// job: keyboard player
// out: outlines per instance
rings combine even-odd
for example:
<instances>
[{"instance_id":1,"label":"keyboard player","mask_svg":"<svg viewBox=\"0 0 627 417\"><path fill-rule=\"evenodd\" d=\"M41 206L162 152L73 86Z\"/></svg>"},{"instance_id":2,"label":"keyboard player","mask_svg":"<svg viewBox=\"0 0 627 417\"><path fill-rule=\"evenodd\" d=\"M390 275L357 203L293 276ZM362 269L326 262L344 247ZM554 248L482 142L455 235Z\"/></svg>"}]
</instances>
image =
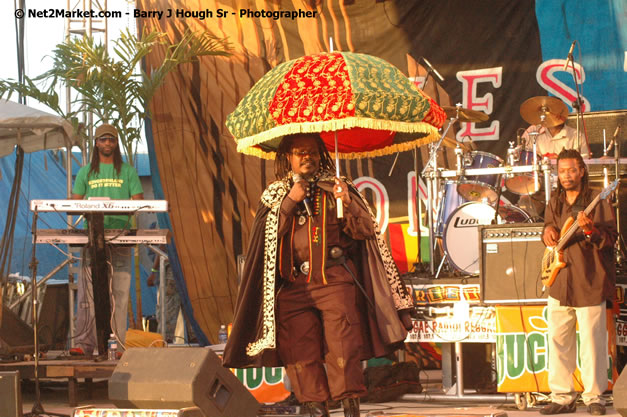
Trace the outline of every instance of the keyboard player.
<instances>
[{"instance_id":1,"label":"keyboard player","mask_svg":"<svg viewBox=\"0 0 627 417\"><path fill-rule=\"evenodd\" d=\"M134 167L122 161L118 140L118 131L112 124L101 124L95 131L95 140L90 163L80 169L76 177L72 193L72 199L86 199L91 197L127 200L143 199L143 191L137 172ZM112 271L110 286L111 328L120 342L124 343L127 326L128 302L130 287L132 263L132 247L108 245L105 249L106 262L111 264L107 270ZM96 347L100 345L97 337L89 254L89 250L84 250L82 259L78 285L77 304L77 315L75 333L75 347L70 352L75 355L92 355ZM104 215L104 229L127 229L131 228L129 215ZM101 355L107 352L97 352Z\"/></svg>"}]
</instances>

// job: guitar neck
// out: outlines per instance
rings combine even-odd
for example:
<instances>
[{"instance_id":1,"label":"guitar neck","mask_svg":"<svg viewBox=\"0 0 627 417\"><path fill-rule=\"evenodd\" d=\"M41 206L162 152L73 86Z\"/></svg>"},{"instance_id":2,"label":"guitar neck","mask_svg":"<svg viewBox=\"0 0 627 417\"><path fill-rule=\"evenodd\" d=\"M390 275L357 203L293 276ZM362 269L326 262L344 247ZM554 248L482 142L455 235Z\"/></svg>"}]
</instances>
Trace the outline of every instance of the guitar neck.
<instances>
[{"instance_id":1,"label":"guitar neck","mask_svg":"<svg viewBox=\"0 0 627 417\"><path fill-rule=\"evenodd\" d=\"M573 234L579 229L576 219L564 235L560 239L554 250L560 251L568 241ZM595 207L601 199L601 195L597 195L593 201L588 205L584 211L585 215L589 215L590 213Z\"/></svg>"}]
</instances>

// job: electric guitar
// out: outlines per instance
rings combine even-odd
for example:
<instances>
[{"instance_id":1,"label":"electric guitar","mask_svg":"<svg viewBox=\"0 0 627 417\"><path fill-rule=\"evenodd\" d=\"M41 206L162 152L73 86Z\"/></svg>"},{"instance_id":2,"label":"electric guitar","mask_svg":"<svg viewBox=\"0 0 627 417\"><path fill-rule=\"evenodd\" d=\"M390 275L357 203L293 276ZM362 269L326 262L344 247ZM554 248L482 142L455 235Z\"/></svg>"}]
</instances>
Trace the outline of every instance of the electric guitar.
<instances>
[{"instance_id":1,"label":"electric guitar","mask_svg":"<svg viewBox=\"0 0 627 417\"><path fill-rule=\"evenodd\" d=\"M552 285L560 270L567 265L563 260L563 247L579 228L579 227L572 215L567 220L561 230L560 237L555 247L546 247L542 260L541 271L541 278L543 286L547 288ZM607 198L617 187L619 180L615 180L604 189L586 208L584 212L587 216L593 210L600 201Z\"/></svg>"}]
</instances>

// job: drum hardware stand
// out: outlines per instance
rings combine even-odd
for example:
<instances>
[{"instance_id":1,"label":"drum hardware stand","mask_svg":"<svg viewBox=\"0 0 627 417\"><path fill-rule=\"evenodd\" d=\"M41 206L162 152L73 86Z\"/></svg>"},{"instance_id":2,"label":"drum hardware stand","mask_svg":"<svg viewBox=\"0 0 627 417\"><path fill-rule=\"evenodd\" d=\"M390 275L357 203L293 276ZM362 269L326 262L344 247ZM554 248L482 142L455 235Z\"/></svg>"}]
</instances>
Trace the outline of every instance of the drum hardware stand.
<instances>
[{"instance_id":1,"label":"drum hardware stand","mask_svg":"<svg viewBox=\"0 0 627 417\"><path fill-rule=\"evenodd\" d=\"M538 164L537 147L537 140L538 132L530 132L529 135L532 139L533 172L534 174L534 186L536 190L539 190L539 175L538 173L540 169ZM544 122L546 116L542 113L540 116L542 122ZM548 197L546 201L548 205Z\"/></svg>"},{"instance_id":2,"label":"drum hardware stand","mask_svg":"<svg viewBox=\"0 0 627 417\"><path fill-rule=\"evenodd\" d=\"M499 177L499 183L495 205L495 214L491 224L495 225L498 224L499 210L500 206L501 194L502 196L503 183L501 177Z\"/></svg>"},{"instance_id":3,"label":"drum hardware stand","mask_svg":"<svg viewBox=\"0 0 627 417\"><path fill-rule=\"evenodd\" d=\"M425 268L422 262L421 237L421 226L420 205L420 201L419 178L417 174L418 170L418 149L414 148L413 152L414 160L414 170L415 176L414 180L416 184L415 195L414 197L415 201L415 207L414 209L416 217L415 228L416 228L417 250L417 256L416 261L414 265L414 269L418 275L425 272ZM398 152L393 165L394 166L398 157ZM390 174L391 176L392 170L391 169Z\"/></svg>"},{"instance_id":4,"label":"drum hardware stand","mask_svg":"<svg viewBox=\"0 0 627 417\"><path fill-rule=\"evenodd\" d=\"M616 244L616 262L619 268L624 268L625 257L624 248L624 243L621 232L620 195L620 146L620 142L617 137L619 129L618 127L614 134L614 138L612 142L614 145L615 179L618 180L618 185L615 192L616 200L615 206L616 214L616 223L618 234L618 238Z\"/></svg>"},{"instance_id":5,"label":"drum hardware stand","mask_svg":"<svg viewBox=\"0 0 627 417\"><path fill-rule=\"evenodd\" d=\"M447 260L447 256L446 253L445 253L440 262L436 273L434 277L434 279L438 279L445 261Z\"/></svg>"},{"instance_id":6,"label":"drum hardware stand","mask_svg":"<svg viewBox=\"0 0 627 417\"><path fill-rule=\"evenodd\" d=\"M545 205L548 205L551 195L551 176L550 178L551 170L551 164L547 156L542 159L541 169L544 175L545 195Z\"/></svg>"},{"instance_id":7,"label":"drum hardware stand","mask_svg":"<svg viewBox=\"0 0 627 417\"><path fill-rule=\"evenodd\" d=\"M517 154L518 146L514 147L514 143L513 141L509 141L509 147L507 153L507 161L509 166L513 166L519 159L519 157L517 157Z\"/></svg>"},{"instance_id":8,"label":"drum hardware stand","mask_svg":"<svg viewBox=\"0 0 627 417\"><path fill-rule=\"evenodd\" d=\"M455 150L456 160L457 173L458 177L460 177L464 176L465 166L464 156L463 151L458 143L456 146Z\"/></svg>"},{"instance_id":9,"label":"drum hardware stand","mask_svg":"<svg viewBox=\"0 0 627 417\"><path fill-rule=\"evenodd\" d=\"M511 167L515 165L515 163L519 161L519 157L517 153L520 147L514 147L514 142L509 140L509 147L507 151L507 159L506 157L507 165L503 168L505 168L505 178L508 179L513 177ZM520 139L520 137L517 138Z\"/></svg>"}]
</instances>

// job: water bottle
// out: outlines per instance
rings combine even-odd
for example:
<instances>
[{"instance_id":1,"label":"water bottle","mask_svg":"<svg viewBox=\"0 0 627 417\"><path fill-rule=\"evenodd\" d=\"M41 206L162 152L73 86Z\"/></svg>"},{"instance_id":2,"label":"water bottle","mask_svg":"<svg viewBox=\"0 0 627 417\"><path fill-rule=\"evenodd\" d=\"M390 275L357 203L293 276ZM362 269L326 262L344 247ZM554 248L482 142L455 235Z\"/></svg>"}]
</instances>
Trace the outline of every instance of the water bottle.
<instances>
[{"instance_id":1,"label":"water bottle","mask_svg":"<svg viewBox=\"0 0 627 417\"><path fill-rule=\"evenodd\" d=\"M219 344L225 344L227 341L228 336L226 327L223 323L220 327L218 334L218 340Z\"/></svg>"},{"instance_id":2,"label":"water bottle","mask_svg":"<svg viewBox=\"0 0 627 417\"><path fill-rule=\"evenodd\" d=\"M110 338L108 340L108 360L116 360L117 358L116 353L117 355L117 350L118 344L114 334L110 334Z\"/></svg>"}]
</instances>

